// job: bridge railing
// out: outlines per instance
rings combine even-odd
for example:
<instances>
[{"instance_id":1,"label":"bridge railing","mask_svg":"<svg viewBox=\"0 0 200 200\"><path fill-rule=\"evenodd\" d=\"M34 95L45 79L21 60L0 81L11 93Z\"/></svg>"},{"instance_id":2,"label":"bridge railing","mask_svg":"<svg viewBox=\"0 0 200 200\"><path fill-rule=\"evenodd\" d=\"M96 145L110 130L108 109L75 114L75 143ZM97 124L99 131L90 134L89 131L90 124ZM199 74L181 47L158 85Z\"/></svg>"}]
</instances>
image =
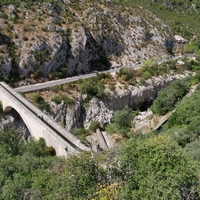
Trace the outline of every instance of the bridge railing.
<instances>
[{"instance_id":1,"label":"bridge railing","mask_svg":"<svg viewBox=\"0 0 200 200\"><path fill-rule=\"evenodd\" d=\"M18 93L16 92L9 86L5 83L4 82L0 82L0 86L3 88L12 96L17 100L27 109L45 124L51 129L60 137L64 140L75 149L78 151L84 151L84 150L88 151L90 150L89 147L88 147L81 143L81 141L74 135L70 132L65 129L54 121L47 115L39 109L29 101Z\"/></svg>"}]
</instances>

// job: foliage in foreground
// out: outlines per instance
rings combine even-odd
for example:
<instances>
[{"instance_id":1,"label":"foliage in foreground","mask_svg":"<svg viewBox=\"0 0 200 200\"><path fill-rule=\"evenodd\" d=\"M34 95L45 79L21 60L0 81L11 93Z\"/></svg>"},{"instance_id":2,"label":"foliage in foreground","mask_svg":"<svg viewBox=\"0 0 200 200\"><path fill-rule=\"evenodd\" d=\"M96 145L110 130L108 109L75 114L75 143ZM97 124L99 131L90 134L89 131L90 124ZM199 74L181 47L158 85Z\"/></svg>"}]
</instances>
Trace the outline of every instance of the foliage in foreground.
<instances>
[{"instance_id":1,"label":"foliage in foreground","mask_svg":"<svg viewBox=\"0 0 200 200\"><path fill-rule=\"evenodd\" d=\"M185 156L182 149L178 146L176 142L166 135L142 137L134 137L120 145L115 149L102 153L92 154L87 151L75 156L71 156L66 160L62 158L49 156L44 140L40 140L37 142L33 141L26 143L18 137L15 131L11 129L7 138L5 132L1 131L0 134L1 141L0 146L1 151L0 156L0 199L96 199L181 199L185 198L198 199L197 186L197 174L196 165ZM12 149L17 149L17 152L6 147L12 144ZM14 144L10 137L17 139Z\"/></svg>"},{"instance_id":2,"label":"foliage in foreground","mask_svg":"<svg viewBox=\"0 0 200 200\"><path fill-rule=\"evenodd\" d=\"M128 142L126 147L122 150L122 164L123 168L126 173L125 180L122 190L120 194L120 199L182 199L185 197L189 197L189 193L196 190L197 182L197 177L195 174L195 167L184 155L181 148L168 136L164 135L165 136L155 136L146 140L140 140L136 142L132 140ZM190 197L192 199L196 199L198 196L198 194L194 192Z\"/></svg>"}]
</instances>

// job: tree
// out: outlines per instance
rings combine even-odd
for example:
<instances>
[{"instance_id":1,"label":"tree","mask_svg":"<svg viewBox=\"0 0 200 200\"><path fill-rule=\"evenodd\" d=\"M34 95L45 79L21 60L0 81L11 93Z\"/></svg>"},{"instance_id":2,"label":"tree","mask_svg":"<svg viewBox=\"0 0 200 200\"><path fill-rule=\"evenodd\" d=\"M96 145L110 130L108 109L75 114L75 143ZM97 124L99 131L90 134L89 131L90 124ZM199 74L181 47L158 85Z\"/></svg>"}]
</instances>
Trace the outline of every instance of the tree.
<instances>
[{"instance_id":1,"label":"tree","mask_svg":"<svg viewBox=\"0 0 200 200\"><path fill-rule=\"evenodd\" d=\"M186 145L186 148L185 146L184 150L189 157L193 160L200 162L200 141L198 140L195 141L190 143Z\"/></svg>"},{"instance_id":2,"label":"tree","mask_svg":"<svg viewBox=\"0 0 200 200\"><path fill-rule=\"evenodd\" d=\"M92 158L91 159L91 154L87 152L84 152L78 156L71 156L66 160L66 164L62 167L62 173L59 173L57 177L56 178L54 174L50 174L55 177L54 178L49 180L49 176L47 173L43 176L42 174L42 181L39 182L43 186L43 190L46 190L44 195L46 195L44 199L91 199L94 194L95 190L98 180L98 176L96 164ZM45 180L49 183L47 184L43 184ZM39 192L41 187L38 187Z\"/></svg>"},{"instance_id":3,"label":"tree","mask_svg":"<svg viewBox=\"0 0 200 200\"><path fill-rule=\"evenodd\" d=\"M198 178L195 170L197 169L194 163L187 158L182 151L182 150L169 136L165 135L158 135L160 136L153 137L146 140L140 140L138 141L130 140L123 150L122 149L121 160L122 168L126 174L123 186L118 199L188 199L198 199L198 194L196 188L198 182Z\"/></svg>"},{"instance_id":4,"label":"tree","mask_svg":"<svg viewBox=\"0 0 200 200\"><path fill-rule=\"evenodd\" d=\"M24 142L22 138L20 136L17 130L13 127L11 128L5 132L6 131L0 131L0 148L1 152L0 157L2 156L4 157L6 155L14 156L18 155L22 153L21 151L24 144Z\"/></svg>"},{"instance_id":5,"label":"tree","mask_svg":"<svg viewBox=\"0 0 200 200\"><path fill-rule=\"evenodd\" d=\"M114 113L113 119L112 119L114 123L117 127L121 129L126 128L130 128L132 125L132 123L131 123L134 116L133 113L132 109L127 106L125 106L123 110L117 111Z\"/></svg>"}]
</instances>

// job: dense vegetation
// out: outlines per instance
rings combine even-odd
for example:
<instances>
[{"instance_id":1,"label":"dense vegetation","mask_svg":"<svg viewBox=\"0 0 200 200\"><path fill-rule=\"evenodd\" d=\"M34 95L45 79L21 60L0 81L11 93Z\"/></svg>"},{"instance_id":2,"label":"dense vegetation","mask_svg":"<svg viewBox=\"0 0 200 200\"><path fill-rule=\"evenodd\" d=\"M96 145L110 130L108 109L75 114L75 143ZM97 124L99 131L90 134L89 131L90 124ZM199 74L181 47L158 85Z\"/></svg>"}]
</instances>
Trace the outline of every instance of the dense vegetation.
<instances>
[{"instance_id":1,"label":"dense vegetation","mask_svg":"<svg viewBox=\"0 0 200 200\"><path fill-rule=\"evenodd\" d=\"M187 198L194 199L198 199L198 189L197 164L190 160L185 154L182 149L171 137L166 135L142 137L135 136L112 150L97 154L83 153L78 156L71 156L66 160L62 158L52 157L54 153L51 148L47 148L42 139L37 142L33 141L26 143L20 138L12 128L7 133L0 131L0 147L1 151L0 158L0 199L183 199Z\"/></svg>"},{"instance_id":2,"label":"dense vegetation","mask_svg":"<svg viewBox=\"0 0 200 200\"><path fill-rule=\"evenodd\" d=\"M88 96L88 100L95 96L100 99L103 99L107 97L108 95L105 91L105 86L103 80L109 79L110 78L112 79L110 74L108 73L104 73L98 74L97 72L97 76L93 77L89 79L79 80L80 88L81 93L89 95Z\"/></svg>"},{"instance_id":3,"label":"dense vegetation","mask_svg":"<svg viewBox=\"0 0 200 200\"><path fill-rule=\"evenodd\" d=\"M176 80L168 87L160 91L156 100L154 101L152 107L151 105L151 109L154 113L158 114L163 115L170 111L172 111L175 107L176 102L182 98L188 92L189 86L189 78L185 79L179 80Z\"/></svg>"},{"instance_id":4,"label":"dense vegetation","mask_svg":"<svg viewBox=\"0 0 200 200\"><path fill-rule=\"evenodd\" d=\"M196 148L196 145L197 144L199 144L199 138L200 134L199 127L199 98L200 93L199 86L198 86L195 91L192 95L191 97L184 97L182 101L176 106L176 111L169 119L166 125L164 126L166 131L171 133L175 133L177 134L173 134L173 136L180 146L184 147L189 145L190 149L187 150L190 151L194 151L195 154L194 148L195 150L195 147L197 152L198 152L198 148ZM191 147L194 142L195 146Z\"/></svg>"},{"instance_id":5,"label":"dense vegetation","mask_svg":"<svg viewBox=\"0 0 200 200\"><path fill-rule=\"evenodd\" d=\"M12 4L18 6L19 6L21 2L23 2L27 5L29 5L29 6L34 4L36 2L50 2L55 3L58 1L54 0L36 0L34 1L30 0L32 1L26 0L21 0L23 1L17 0L1 0L0 5L1 6Z\"/></svg>"}]
</instances>

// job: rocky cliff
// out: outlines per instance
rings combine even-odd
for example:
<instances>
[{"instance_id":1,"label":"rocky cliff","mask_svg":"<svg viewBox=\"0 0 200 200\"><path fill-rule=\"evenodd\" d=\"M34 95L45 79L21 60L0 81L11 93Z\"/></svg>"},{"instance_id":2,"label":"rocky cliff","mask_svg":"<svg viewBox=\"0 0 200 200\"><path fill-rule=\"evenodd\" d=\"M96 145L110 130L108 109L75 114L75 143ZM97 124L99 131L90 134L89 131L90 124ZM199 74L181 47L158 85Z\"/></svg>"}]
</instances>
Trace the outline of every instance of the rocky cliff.
<instances>
[{"instance_id":1,"label":"rocky cliff","mask_svg":"<svg viewBox=\"0 0 200 200\"><path fill-rule=\"evenodd\" d=\"M186 71L184 74L174 75L170 75L163 77L162 76L156 77L145 82L145 85L132 86L130 85L126 88L120 86L119 82L116 86L116 90L113 92L109 91L109 97L104 100L100 100L94 97L91 100L86 106L83 102L83 98L79 95L79 100L73 105L66 108L63 103L57 106L51 103L51 114L54 119L58 122L62 122L68 130L77 127L82 127L89 128L91 121L98 121L102 127L106 124L110 123L114 112L117 110L122 110L127 104L130 108L135 109L144 110L148 108L156 97L159 91L167 86L174 80L183 78L189 75Z\"/></svg>"},{"instance_id":2,"label":"rocky cliff","mask_svg":"<svg viewBox=\"0 0 200 200\"><path fill-rule=\"evenodd\" d=\"M140 7L126 7L103 1L94 2L86 1L63 1L57 4L53 3L35 3L30 6L25 3L21 3L19 7L13 5L2 7L0 11L0 72L6 76L15 77L27 77L31 75L36 77L39 73L46 77L51 77L54 72L59 71L64 76L69 76L75 74L84 73L96 69L100 70L108 68L112 65L125 65L136 62L141 61L153 56L160 56L173 51L174 43L173 35L167 25L153 14Z\"/></svg>"}]
</instances>

